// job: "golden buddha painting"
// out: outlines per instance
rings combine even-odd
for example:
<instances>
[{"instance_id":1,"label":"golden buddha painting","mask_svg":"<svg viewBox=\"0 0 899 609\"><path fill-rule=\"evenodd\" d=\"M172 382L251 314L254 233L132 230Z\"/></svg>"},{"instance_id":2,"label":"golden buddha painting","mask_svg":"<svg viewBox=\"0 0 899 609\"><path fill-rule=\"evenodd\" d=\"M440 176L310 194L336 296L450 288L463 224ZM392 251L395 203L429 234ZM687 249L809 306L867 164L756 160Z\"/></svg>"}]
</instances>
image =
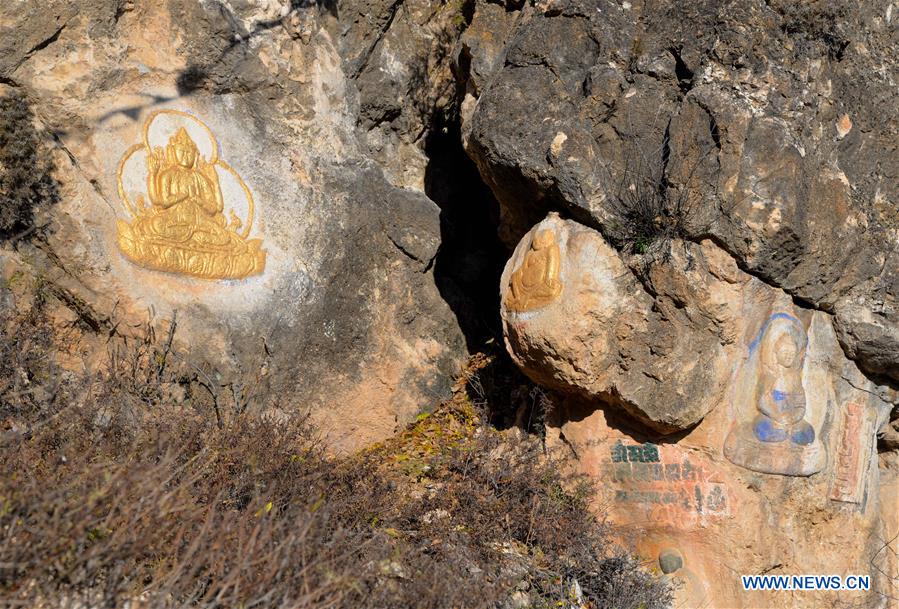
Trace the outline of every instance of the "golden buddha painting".
<instances>
[{"instance_id":1,"label":"golden buddha painting","mask_svg":"<svg viewBox=\"0 0 899 609\"><path fill-rule=\"evenodd\" d=\"M129 260L145 268L205 279L239 279L264 272L266 258L261 239L249 239L254 217L254 203L250 189L235 171L219 157L219 143L208 127L193 115L174 110L161 110L151 114L143 126L143 143L132 146L120 161L117 176L119 193L131 221L118 220L117 239L120 250ZM243 220L235 211L242 212Z\"/></svg>"},{"instance_id":2,"label":"golden buddha painting","mask_svg":"<svg viewBox=\"0 0 899 609\"><path fill-rule=\"evenodd\" d=\"M560 250L553 230L537 230L519 268L512 273L509 292L506 304L509 309L519 312L530 311L544 306L555 300L561 294L562 286L560 278Z\"/></svg>"}]
</instances>

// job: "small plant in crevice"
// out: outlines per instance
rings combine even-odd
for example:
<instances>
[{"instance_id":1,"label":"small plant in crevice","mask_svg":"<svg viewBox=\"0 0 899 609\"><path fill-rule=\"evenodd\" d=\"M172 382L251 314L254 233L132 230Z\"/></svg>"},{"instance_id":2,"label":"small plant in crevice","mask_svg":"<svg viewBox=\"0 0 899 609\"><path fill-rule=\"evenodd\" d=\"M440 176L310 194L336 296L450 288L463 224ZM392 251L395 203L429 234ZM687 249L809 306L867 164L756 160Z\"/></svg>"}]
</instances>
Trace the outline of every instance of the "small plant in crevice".
<instances>
[{"instance_id":1,"label":"small plant in crevice","mask_svg":"<svg viewBox=\"0 0 899 609\"><path fill-rule=\"evenodd\" d=\"M59 186L52 174L54 166L49 151L44 143L42 135L34 125L34 118L26 98L17 92L0 97L0 240L26 236L35 230L34 212L36 208L52 205L59 200Z\"/></svg>"},{"instance_id":2,"label":"small plant in crevice","mask_svg":"<svg viewBox=\"0 0 899 609\"><path fill-rule=\"evenodd\" d=\"M659 146L653 147L634 138L627 141L623 168L617 179L610 178L614 185L609 201L609 207L613 218L606 231L612 242L618 249L633 254L647 254L662 244L674 239L687 239L705 230L702 217L705 199L716 194L716 187L713 180L702 175L708 162L717 163L711 156L712 147L699 148L692 160L682 163L676 177L671 170L672 151L670 131L666 128Z\"/></svg>"},{"instance_id":3,"label":"small plant in crevice","mask_svg":"<svg viewBox=\"0 0 899 609\"><path fill-rule=\"evenodd\" d=\"M797 52L806 55L813 55L822 50L832 61L841 61L851 41L847 31L851 27L847 7L825 0L809 0L801 3L781 1L772 3L774 9L781 17L780 27L783 33L793 41Z\"/></svg>"},{"instance_id":4,"label":"small plant in crevice","mask_svg":"<svg viewBox=\"0 0 899 609\"><path fill-rule=\"evenodd\" d=\"M670 255L670 244L675 240L695 241L706 237L717 222L726 221L738 202L723 194L719 187L721 176L720 153L722 144L718 123L710 112L693 103L684 103L677 110L658 108L654 117L644 114L636 118L627 116L616 118L617 151L607 157L611 162L598 167L601 182L605 184L605 199L600 203L606 215L600 221L602 233L618 251L628 254L648 256L644 261Z\"/></svg>"}]
</instances>

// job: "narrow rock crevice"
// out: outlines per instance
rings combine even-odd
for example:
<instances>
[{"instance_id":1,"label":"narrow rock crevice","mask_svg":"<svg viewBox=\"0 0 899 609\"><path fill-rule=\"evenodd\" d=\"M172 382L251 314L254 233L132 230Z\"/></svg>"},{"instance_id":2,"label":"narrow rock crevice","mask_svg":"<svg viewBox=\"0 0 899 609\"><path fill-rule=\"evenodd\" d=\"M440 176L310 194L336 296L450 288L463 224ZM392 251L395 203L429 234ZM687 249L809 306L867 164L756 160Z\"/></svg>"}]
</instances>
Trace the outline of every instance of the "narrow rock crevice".
<instances>
[{"instance_id":1,"label":"narrow rock crevice","mask_svg":"<svg viewBox=\"0 0 899 609\"><path fill-rule=\"evenodd\" d=\"M424 259L417 256L412 252L407 249L400 243L388 234L387 236L393 246L405 256L411 260L418 263L423 266L421 272L425 273L429 271L433 265L435 257Z\"/></svg>"},{"instance_id":2,"label":"narrow rock crevice","mask_svg":"<svg viewBox=\"0 0 899 609\"><path fill-rule=\"evenodd\" d=\"M499 204L462 146L460 118L457 109L438 116L426 137L425 150L429 160L426 170L425 192L440 208L441 245L434 263L434 276L438 289L455 314L471 351L481 348L487 339L502 336L499 315L499 282L509 252L498 239Z\"/></svg>"},{"instance_id":3,"label":"narrow rock crevice","mask_svg":"<svg viewBox=\"0 0 899 609\"><path fill-rule=\"evenodd\" d=\"M683 95L686 95L692 88L694 80L694 72L687 66L682 57L679 49L672 47L669 51L675 61L675 75L678 81L678 85Z\"/></svg>"},{"instance_id":4,"label":"narrow rock crevice","mask_svg":"<svg viewBox=\"0 0 899 609\"><path fill-rule=\"evenodd\" d=\"M45 49L58 40L60 35L67 25L67 21L58 27L52 35L34 46L27 52L23 61L25 61L33 55L38 52Z\"/></svg>"},{"instance_id":5,"label":"narrow rock crevice","mask_svg":"<svg viewBox=\"0 0 899 609\"><path fill-rule=\"evenodd\" d=\"M366 69L379 44L390 28L404 0L397 0L390 5L387 11L387 17L384 24L381 27L364 53L359 63L355 68L350 76L351 80L356 80Z\"/></svg>"}]
</instances>

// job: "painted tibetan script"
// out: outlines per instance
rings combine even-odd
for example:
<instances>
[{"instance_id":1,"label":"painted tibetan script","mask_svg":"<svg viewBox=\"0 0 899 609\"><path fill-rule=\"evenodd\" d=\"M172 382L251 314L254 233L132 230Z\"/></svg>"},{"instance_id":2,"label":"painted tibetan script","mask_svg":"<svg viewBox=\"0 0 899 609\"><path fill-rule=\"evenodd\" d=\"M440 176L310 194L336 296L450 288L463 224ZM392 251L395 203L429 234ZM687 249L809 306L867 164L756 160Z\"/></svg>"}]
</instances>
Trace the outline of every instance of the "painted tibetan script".
<instances>
[{"instance_id":1,"label":"painted tibetan script","mask_svg":"<svg viewBox=\"0 0 899 609\"><path fill-rule=\"evenodd\" d=\"M132 146L121 159L117 173L119 194L131 221L119 220L117 227L117 243L125 257L143 267L203 279L239 279L264 272L266 258L261 239L250 239L254 215L254 202L249 188L237 173L219 157L219 143L209 128L193 115L174 110L161 110L151 114L143 126L143 142ZM137 192L133 200L128 195Z\"/></svg>"},{"instance_id":2,"label":"painted tibetan script","mask_svg":"<svg viewBox=\"0 0 899 609\"><path fill-rule=\"evenodd\" d=\"M692 455L671 446L663 448L653 443L629 444L618 442L608 447L610 459L605 467L604 481L608 489L613 492L612 501L633 517L636 513L641 518L656 524L681 528L702 524L729 514L729 499L724 477L700 455Z\"/></svg>"}]
</instances>

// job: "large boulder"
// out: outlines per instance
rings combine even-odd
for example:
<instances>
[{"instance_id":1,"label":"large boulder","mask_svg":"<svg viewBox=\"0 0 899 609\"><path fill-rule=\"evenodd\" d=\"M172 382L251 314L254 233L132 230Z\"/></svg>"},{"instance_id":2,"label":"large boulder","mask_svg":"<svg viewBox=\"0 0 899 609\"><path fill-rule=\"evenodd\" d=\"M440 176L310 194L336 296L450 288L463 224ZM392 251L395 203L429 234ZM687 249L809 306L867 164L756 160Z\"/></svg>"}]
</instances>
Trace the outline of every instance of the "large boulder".
<instances>
[{"instance_id":1,"label":"large boulder","mask_svg":"<svg viewBox=\"0 0 899 609\"><path fill-rule=\"evenodd\" d=\"M542 385L598 403L614 404L645 424L665 433L692 427L723 399L736 353L735 341L741 330L738 305L750 280L740 273L730 258L712 245L673 244L668 266L656 265L651 272L659 292L650 293L599 232L552 213L524 236L506 266L501 282L502 312L507 346L514 360L531 378ZM557 293L548 293L546 299L527 299L554 281L558 286Z\"/></svg>"},{"instance_id":2,"label":"large boulder","mask_svg":"<svg viewBox=\"0 0 899 609\"><path fill-rule=\"evenodd\" d=\"M74 10L69 2L13 2L0 5L0 77L5 95L25 98L54 150L60 203L44 211L39 230L3 249L5 275L28 272L53 285L62 306L76 306L102 332L132 334L176 320L174 339L182 358L202 373L214 389L235 399L290 411L309 411L333 446L349 449L384 437L445 397L465 352L464 335L434 280L434 261L441 243L440 208L423 193L425 156L416 142L445 91L455 86L446 60L445 30L460 27L452 14L429 9L426 3L341 3L341 11L370 18L343 29L329 7L286 2L131 2L91 0ZM374 79L386 62L393 66L391 85ZM403 119L376 138L372 134L389 116ZM420 64L445 77L427 80L422 72L406 73ZM417 57L399 70L395 53ZM388 96L400 109L390 109L377 96ZM379 163L379 155L400 157Z\"/></svg>"}]
</instances>

